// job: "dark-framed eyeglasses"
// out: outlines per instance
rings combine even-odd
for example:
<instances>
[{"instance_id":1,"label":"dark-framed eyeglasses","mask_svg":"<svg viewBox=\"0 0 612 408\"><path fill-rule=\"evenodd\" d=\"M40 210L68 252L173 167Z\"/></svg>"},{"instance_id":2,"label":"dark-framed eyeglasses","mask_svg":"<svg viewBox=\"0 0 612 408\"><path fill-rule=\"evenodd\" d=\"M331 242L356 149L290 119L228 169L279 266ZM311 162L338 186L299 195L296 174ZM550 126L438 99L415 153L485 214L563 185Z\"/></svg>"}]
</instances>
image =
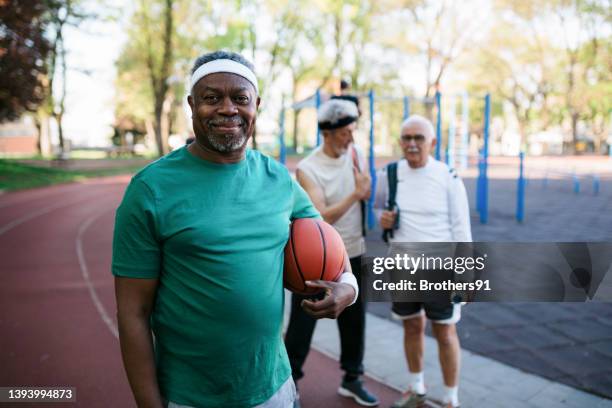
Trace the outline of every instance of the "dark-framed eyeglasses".
<instances>
[{"instance_id":1,"label":"dark-framed eyeglasses","mask_svg":"<svg viewBox=\"0 0 612 408\"><path fill-rule=\"evenodd\" d=\"M425 138L426 139L424 135L417 134L415 135L401 135L400 137L401 141L405 143L409 143L413 141L417 144L422 144L425 142Z\"/></svg>"}]
</instances>

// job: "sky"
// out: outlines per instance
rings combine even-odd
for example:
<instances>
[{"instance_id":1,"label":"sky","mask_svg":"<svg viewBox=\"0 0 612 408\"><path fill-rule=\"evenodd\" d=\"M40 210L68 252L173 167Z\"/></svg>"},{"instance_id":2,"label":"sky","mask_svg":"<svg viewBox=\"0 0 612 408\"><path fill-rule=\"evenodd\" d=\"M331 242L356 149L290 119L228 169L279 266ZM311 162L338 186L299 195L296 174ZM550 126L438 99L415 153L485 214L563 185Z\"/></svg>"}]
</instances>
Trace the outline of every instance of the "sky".
<instances>
[{"instance_id":1,"label":"sky","mask_svg":"<svg viewBox=\"0 0 612 408\"><path fill-rule=\"evenodd\" d=\"M68 51L67 62L68 66L67 85L66 115L64 125L67 138L71 139L73 145L98 146L110 146L110 139L114 117L114 80L116 72L114 64L127 37L121 31L122 22L114 21L89 20L77 27L68 27L65 32L66 46ZM105 1L111 8L115 7L124 6L120 0ZM92 2L88 2L88 10L96 10L97 5Z\"/></svg>"}]
</instances>

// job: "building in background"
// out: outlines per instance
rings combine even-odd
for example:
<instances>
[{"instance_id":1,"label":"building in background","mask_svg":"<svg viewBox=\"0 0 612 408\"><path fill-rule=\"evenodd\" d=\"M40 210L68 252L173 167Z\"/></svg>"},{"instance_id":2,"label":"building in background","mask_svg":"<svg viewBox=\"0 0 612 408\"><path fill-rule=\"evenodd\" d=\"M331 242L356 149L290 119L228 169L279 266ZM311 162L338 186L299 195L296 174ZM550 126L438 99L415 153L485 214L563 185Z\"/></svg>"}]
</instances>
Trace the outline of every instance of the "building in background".
<instances>
[{"instance_id":1,"label":"building in background","mask_svg":"<svg viewBox=\"0 0 612 408\"><path fill-rule=\"evenodd\" d=\"M38 154L37 141L37 129L31 117L25 115L17 121L4 123L0 124L0 156L33 155Z\"/></svg>"}]
</instances>

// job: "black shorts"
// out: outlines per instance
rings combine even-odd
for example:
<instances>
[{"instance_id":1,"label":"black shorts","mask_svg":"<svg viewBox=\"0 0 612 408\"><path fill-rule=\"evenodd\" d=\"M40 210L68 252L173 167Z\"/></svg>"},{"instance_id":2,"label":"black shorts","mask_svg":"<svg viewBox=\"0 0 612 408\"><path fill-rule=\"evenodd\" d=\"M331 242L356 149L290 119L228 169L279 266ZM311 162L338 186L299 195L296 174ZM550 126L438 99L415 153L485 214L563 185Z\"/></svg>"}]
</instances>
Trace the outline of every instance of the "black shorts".
<instances>
[{"instance_id":1,"label":"black shorts","mask_svg":"<svg viewBox=\"0 0 612 408\"><path fill-rule=\"evenodd\" d=\"M395 319L404 320L420 316L424 313L429 320L441 324L455 324L460 320L461 314L461 304L453 303L436 303L426 302L422 303L414 302L393 302L392 307L392 315Z\"/></svg>"}]
</instances>

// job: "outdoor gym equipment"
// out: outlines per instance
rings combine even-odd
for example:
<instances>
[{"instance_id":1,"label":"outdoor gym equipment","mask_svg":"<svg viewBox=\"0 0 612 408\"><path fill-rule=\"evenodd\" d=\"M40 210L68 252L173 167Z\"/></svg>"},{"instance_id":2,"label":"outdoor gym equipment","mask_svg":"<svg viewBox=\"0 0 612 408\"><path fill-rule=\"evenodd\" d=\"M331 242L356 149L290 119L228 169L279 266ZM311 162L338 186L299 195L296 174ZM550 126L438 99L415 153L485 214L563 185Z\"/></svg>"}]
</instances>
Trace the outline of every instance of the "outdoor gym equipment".
<instances>
[{"instance_id":1,"label":"outdoor gym equipment","mask_svg":"<svg viewBox=\"0 0 612 408\"><path fill-rule=\"evenodd\" d=\"M442 138L442 93L437 91L433 100L419 99L404 96L400 98L385 96L376 97L374 91L370 90L367 94L357 95L361 97L367 97L369 102L369 117L370 121L368 158L373 192L376 188L375 152L374 147L375 123L375 106L377 101L394 101L401 100L403 105L403 119L409 118L411 100L427 103L433 103L436 107L436 122L435 126L436 140L435 156L437 160L441 160ZM490 97L488 93L484 98L485 102L484 145L479 158L479 170L476 200L481 223L486 223L488 218L488 180L487 176L490 110ZM468 94L464 92L461 96L462 111L461 115L459 163L462 168L467 168L468 160L467 151L469 127L468 123L469 117ZM448 164L453 166L455 162L456 112L456 96L451 96L451 110L448 143L445 153L445 159ZM279 143L280 149L279 160L284 164L286 159L285 130L285 112L286 108L283 103L279 120ZM374 198L373 194L367 204L368 222L368 227L373 229L375 222L373 207ZM317 89L311 100L311 106L318 110L322 100L321 90ZM321 141L320 131L317 125L316 136L316 146L320 145ZM302 103L302 107L309 106Z\"/></svg>"}]
</instances>

